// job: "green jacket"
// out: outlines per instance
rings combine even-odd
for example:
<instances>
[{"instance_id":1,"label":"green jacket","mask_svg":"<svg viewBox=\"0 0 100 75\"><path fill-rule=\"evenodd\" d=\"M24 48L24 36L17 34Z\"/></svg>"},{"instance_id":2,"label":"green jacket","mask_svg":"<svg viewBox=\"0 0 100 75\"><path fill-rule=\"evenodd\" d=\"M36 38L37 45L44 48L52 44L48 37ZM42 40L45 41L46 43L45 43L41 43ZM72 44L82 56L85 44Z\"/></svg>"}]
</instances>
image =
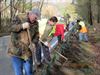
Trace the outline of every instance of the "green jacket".
<instances>
[{"instance_id":1,"label":"green jacket","mask_svg":"<svg viewBox=\"0 0 100 75\"><path fill-rule=\"evenodd\" d=\"M55 33L55 29L57 27L54 25L50 33L49 32L49 36L50 36Z\"/></svg>"},{"instance_id":2,"label":"green jacket","mask_svg":"<svg viewBox=\"0 0 100 75\"><path fill-rule=\"evenodd\" d=\"M29 43L30 45L27 32L26 28L24 31L22 28L22 24L21 26L22 23L19 24L13 24L10 29L11 35L11 40L10 45L8 50L8 54L12 56L15 56L23 59L26 60L31 56L32 56L32 53L30 49L29 48ZM28 21L26 21L30 23L30 27L29 32L30 30L30 35L32 39L31 41L35 44L39 41L39 29L38 22L37 21L33 23L31 23Z\"/></svg>"},{"instance_id":3,"label":"green jacket","mask_svg":"<svg viewBox=\"0 0 100 75\"><path fill-rule=\"evenodd\" d=\"M48 37L53 27L53 25L49 25L47 24L45 28L44 32L41 38L41 40L45 42L45 41L49 41L50 39Z\"/></svg>"}]
</instances>

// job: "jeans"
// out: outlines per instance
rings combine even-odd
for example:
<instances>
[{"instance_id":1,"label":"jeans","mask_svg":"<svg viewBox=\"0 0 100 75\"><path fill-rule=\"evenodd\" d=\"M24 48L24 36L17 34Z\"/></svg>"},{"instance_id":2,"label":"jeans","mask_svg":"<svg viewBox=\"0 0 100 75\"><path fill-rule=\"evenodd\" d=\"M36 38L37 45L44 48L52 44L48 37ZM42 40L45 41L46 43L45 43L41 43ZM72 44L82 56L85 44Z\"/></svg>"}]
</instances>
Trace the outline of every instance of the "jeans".
<instances>
[{"instance_id":1,"label":"jeans","mask_svg":"<svg viewBox=\"0 0 100 75\"><path fill-rule=\"evenodd\" d=\"M79 41L88 41L88 38L87 33L81 33L80 31L79 36Z\"/></svg>"},{"instance_id":2,"label":"jeans","mask_svg":"<svg viewBox=\"0 0 100 75\"><path fill-rule=\"evenodd\" d=\"M23 70L24 68L25 74L26 75L33 75L33 69L32 71L33 65L32 57L31 56L28 60L24 60L20 58L13 56L12 57L12 62L15 74L16 75L24 75Z\"/></svg>"}]
</instances>

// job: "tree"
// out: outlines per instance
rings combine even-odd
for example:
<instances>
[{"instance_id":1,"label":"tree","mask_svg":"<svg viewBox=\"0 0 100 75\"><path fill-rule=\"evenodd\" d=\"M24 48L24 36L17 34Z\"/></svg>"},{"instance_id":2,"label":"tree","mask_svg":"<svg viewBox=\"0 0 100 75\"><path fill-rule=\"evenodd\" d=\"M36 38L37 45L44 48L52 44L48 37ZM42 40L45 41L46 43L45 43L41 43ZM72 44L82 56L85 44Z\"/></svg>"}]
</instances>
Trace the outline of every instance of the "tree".
<instances>
[{"instance_id":1,"label":"tree","mask_svg":"<svg viewBox=\"0 0 100 75\"><path fill-rule=\"evenodd\" d=\"M97 18L97 22L100 23L100 1L98 0L97 1L98 11L97 9L98 13Z\"/></svg>"},{"instance_id":2,"label":"tree","mask_svg":"<svg viewBox=\"0 0 100 75\"><path fill-rule=\"evenodd\" d=\"M40 0L40 5L39 8L41 12L44 2L44 0Z\"/></svg>"},{"instance_id":3,"label":"tree","mask_svg":"<svg viewBox=\"0 0 100 75\"><path fill-rule=\"evenodd\" d=\"M66 24L67 25L68 25L70 16L71 15L67 14L64 16L64 20Z\"/></svg>"},{"instance_id":4,"label":"tree","mask_svg":"<svg viewBox=\"0 0 100 75\"><path fill-rule=\"evenodd\" d=\"M91 25L93 25L93 21L92 23L93 17L93 10L92 5L94 4L93 1L94 0L77 0L77 11L80 17L82 18Z\"/></svg>"},{"instance_id":5,"label":"tree","mask_svg":"<svg viewBox=\"0 0 100 75\"><path fill-rule=\"evenodd\" d=\"M13 14L13 1L15 0L10 0L10 18L12 22Z\"/></svg>"},{"instance_id":6,"label":"tree","mask_svg":"<svg viewBox=\"0 0 100 75\"><path fill-rule=\"evenodd\" d=\"M30 10L32 10L32 0L30 0Z\"/></svg>"},{"instance_id":7,"label":"tree","mask_svg":"<svg viewBox=\"0 0 100 75\"><path fill-rule=\"evenodd\" d=\"M24 14L25 10L25 6L26 0L23 0L23 7L22 11Z\"/></svg>"},{"instance_id":8,"label":"tree","mask_svg":"<svg viewBox=\"0 0 100 75\"><path fill-rule=\"evenodd\" d=\"M87 2L88 8L88 22L91 24L89 25L93 25L92 20L92 11L91 4L91 0L90 0Z\"/></svg>"},{"instance_id":9,"label":"tree","mask_svg":"<svg viewBox=\"0 0 100 75\"><path fill-rule=\"evenodd\" d=\"M0 2L0 29L1 27L1 0Z\"/></svg>"},{"instance_id":10,"label":"tree","mask_svg":"<svg viewBox=\"0 0 100 75\"><path fill-rule=\"evenodd\" d=\"M75 4L76 2L76 0L72 0L72 4Z\"/></svg>"},{"instance_id":11,"label":"tree","mask_svg":"<svg viewBox=\"0 0 100 75\"><path fill-rule=\"evenodd\" d=\"M42 15L47 18L48 18L57 14L57 8L55 6L49 5L44 5L42 9Z\"/></svg>"},{"instance_id":12,"label":"tree","mask_svg":"<svg viewBox=\"0 0 100 75\"><path fill-rule=\"evenodd\" d=\"M0 29L1 27L1 2L3 1L0 0Z\"/></svg>"}]
</instances>

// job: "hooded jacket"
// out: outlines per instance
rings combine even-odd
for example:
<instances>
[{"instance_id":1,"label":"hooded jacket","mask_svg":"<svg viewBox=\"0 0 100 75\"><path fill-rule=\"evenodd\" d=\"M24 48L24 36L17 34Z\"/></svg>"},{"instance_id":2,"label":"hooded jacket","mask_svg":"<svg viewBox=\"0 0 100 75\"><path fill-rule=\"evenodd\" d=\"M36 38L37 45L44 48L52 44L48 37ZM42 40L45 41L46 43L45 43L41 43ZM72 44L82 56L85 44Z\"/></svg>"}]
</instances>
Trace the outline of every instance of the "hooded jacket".
<instances>
[{"instance_id":1,"label":"hooded jacket","mask_svg":"<svg viewBox=\"0 0 100 75\"><path fill-rule=\"evenodd\" d=\"M11 40L10 45L8 50L8 54L12 56L15 56L23 59L26 60L31 56L32 56L32 53L30 49L29 48L29 42L27 30L22 28L22 24L21 26L22 23L18 24L17 22L17 24L13 24L10 28L11 36ZM30 25L30 30L29 28L30 34L30 35L32 39L31 41L35 44L38 43L39 39L39 31L38 26L39 28L38 23L36 20L34 23L31 23L29 20L27 21Z\"/></svg>"}]
</instances>

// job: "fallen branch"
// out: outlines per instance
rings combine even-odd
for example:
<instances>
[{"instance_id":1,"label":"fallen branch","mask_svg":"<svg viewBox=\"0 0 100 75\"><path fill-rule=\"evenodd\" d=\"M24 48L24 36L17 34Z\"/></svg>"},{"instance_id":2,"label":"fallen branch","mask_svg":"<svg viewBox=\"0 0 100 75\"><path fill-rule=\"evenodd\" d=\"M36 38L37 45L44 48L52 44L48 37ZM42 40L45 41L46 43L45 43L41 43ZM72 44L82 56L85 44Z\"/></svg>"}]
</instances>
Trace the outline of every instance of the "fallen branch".
<instances>
[{"instance_id":1,"label":"fallen branch","mask_svg":"<svg viewBox=\"0 0 100 75\"><path fill-rule=\"evenodd\" d=\"M56 52L56 53L67 61L68 61L68 58L67 58L57 51Z\"/></svg>"}]
</instances>

